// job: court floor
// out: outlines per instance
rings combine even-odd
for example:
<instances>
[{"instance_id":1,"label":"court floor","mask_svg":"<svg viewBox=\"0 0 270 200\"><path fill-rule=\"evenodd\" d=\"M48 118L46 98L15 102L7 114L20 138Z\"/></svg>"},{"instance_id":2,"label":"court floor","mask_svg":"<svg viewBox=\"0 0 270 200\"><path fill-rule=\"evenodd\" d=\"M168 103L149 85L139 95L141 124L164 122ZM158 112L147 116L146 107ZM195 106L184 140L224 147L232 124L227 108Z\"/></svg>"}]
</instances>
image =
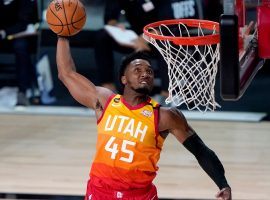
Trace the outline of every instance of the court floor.
<instances>
[{"instance_id":1,"label":"court floor","mask_svg":"<svg viewBox=\"0 0 270 200\"><path fill-rule=\"evenodd\" d=\"M23 113L5 113L0 115L0 195L8 194L9 198L16 194L48 195L83 196L93 155L95 150L96 130L94 117L74 115L31 114ZM233 199L264 200L269 199L270 193L270 144L270 122L259 122L200 120L193 119L188 121L210 148L214 150L224 164L226 174L233 191ZM155 182L157 186L160 199L213 199L218 189L215 185L199 166L193 156L171 136L165 142L159 165L160 169Z\"/></svg>"}]
</instances>

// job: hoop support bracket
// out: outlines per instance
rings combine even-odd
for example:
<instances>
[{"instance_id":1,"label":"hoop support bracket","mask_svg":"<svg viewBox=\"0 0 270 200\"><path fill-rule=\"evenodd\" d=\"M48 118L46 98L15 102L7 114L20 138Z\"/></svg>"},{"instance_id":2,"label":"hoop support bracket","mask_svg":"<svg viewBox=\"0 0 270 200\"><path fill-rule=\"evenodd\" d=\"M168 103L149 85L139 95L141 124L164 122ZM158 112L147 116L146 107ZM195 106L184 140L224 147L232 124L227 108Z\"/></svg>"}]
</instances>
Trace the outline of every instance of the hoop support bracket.
<instances>
[{"instance_id":1,"label":"hoop support bracket","mask_svg":"<svg viewBox=\"0 0 270 200\"><path fill-rule=\"evenodd\" d=\"M228 100L236 100L239 96L239 90L240 92L239 84L240 82L239 77L239 68L238 35L238 19L237 15L221 15L220 22L220 32L222 33L220 36L220 70L221 86L220 84L221 90L221 98Z\"/></svg>"}]
</instances>

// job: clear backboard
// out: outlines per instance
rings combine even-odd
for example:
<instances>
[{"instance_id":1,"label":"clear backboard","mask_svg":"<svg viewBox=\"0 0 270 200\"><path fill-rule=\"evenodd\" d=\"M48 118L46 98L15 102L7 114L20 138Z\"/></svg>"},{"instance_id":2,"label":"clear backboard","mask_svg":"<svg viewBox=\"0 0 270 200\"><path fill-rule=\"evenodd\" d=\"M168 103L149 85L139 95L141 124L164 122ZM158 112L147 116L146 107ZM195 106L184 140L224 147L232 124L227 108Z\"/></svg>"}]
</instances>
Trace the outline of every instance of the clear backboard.
<instances>
[{"instance_id":1,"label":"clear backboard","mask_svg":"<svg viewBox=\"0 0 270 200\"><path fill-rule=\"evenodd\" d=\"M223 0L224 13L220 16L220 73L221 97L225 100L238 100L243 94L258 71L263 65L266 59L270 59L270 4L270 0Z\"/></svg>"}]
</instances>

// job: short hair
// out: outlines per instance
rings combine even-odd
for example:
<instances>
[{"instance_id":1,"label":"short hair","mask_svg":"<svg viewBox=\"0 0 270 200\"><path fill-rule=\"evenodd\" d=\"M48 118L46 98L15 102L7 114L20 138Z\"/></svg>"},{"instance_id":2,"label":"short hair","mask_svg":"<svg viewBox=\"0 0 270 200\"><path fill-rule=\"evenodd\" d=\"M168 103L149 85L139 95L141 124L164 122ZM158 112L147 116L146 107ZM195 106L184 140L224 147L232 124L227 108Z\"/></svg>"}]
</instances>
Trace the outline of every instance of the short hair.
<instances>
[{"instance_id":1,"label":"short hair","mask_svg":"<svg viewBox=\"0 0 270 200\"><path fill-rule=\"evenodd\" d=\"M148 52L144 51L136 51L138 52L134 52L124 57L123 57L122 61L120 65L119 71L119 75L118 78L120 82L121 90L122 90L124 85L122 83L121 78L124 74L128 65L133 61L137 59L142 59L148 61L150 64L151 66L151 58Z\"/></svg>"}]
</instances>

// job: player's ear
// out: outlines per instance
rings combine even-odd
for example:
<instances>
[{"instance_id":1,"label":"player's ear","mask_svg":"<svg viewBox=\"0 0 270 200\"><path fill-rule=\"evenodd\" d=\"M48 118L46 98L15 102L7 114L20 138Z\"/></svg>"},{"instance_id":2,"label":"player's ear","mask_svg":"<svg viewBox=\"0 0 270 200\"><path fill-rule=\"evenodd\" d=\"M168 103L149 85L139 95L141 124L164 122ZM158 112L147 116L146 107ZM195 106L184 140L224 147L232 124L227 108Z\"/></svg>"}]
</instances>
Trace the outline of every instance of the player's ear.
<instances>
[{"instance_id":1,"label":"player's ear","mask_svg":"<svg viewBox=\"0 0 270 200\"><path fill-rule=\"evenodd\" d=\"M127 82L126 77L127 76L122 76L121 79L122 84L125 85L126 85Z\"/></svg>"}]
</instances>

